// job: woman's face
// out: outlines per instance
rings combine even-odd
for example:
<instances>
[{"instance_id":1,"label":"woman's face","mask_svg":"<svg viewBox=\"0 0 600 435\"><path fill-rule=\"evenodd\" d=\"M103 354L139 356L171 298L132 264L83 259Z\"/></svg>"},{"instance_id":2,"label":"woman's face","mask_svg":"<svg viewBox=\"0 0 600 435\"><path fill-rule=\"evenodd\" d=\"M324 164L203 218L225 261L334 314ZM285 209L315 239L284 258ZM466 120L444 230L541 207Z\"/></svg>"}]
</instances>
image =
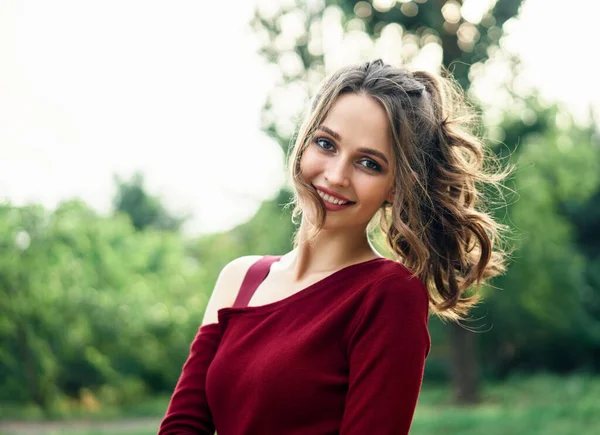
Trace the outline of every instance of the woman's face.
<instances>
[{"instance_id":1,"label":"woman's face","mask_svg":"<svg viewBox=\"0 0 600 435\"><path fill-rule=\"evenodd\" d=\"M393 201L393 162L392 143L387 115L383 107L375 100L367 95L348 93L338 97L328 115L317 129L301 158L300 167L303 179L315 188L323 200L326 210L326 215L324 229L365 228L384 201ZM304 209L309 221L313 221L314 211ZM338 205L330 203L337 196Z\"/></svg>"}]
</instances>

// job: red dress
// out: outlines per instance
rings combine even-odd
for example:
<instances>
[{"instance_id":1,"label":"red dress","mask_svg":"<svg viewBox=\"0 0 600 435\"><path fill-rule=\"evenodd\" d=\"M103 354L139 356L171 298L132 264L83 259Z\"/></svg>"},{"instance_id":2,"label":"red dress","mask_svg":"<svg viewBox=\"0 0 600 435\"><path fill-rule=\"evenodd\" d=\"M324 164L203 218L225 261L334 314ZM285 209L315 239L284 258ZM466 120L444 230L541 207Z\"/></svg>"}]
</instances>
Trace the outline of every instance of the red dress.
<instances>
[{"instance_id":1,"label":"red dress","mask_svg":"<svg viewBox=\"0 0 600 435\"><path fill-rule=\"evenodd\" d=\"M346 267L284 299L261 306L247 306L258 285L266 278L271 264L281 257L266 256L249 268L233 307L220 309L217 323L202 326L194 340L158 434L214 434L216 428L218 435L243 435L408 434L422 382L425 360L430 348L430 339L427 328L428 312L428 294L422 282L411 277L406 268L395 261L380 258Z\"/></svg>"}]
</instances>

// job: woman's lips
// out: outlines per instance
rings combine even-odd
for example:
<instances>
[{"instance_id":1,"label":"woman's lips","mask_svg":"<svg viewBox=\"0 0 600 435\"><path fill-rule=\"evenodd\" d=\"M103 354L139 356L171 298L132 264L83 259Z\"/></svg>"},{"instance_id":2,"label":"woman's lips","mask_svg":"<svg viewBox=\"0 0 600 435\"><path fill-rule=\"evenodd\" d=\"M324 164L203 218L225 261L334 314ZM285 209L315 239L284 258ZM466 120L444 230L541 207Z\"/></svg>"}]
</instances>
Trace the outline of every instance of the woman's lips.
<instances>
[{"instance_id":1,"label":"woman's lips","mask_svg":"<svg viewBox=\"0 0 600 435\"><path fill-rule=\"evenodd\" d=\"M344 209L354 204L355 203L350 202L346 204L334 204L323 200L326 209L332 211L339 211Z\"/></svg>"},{"instance_id":2,"label":"woman's lips","mask_svg":"<svg viewBox=\"0 0 600 435\"><path fill-rule=\"evenodd\" d=\"M339 194L333 191L322 186L317 185L313 186L318 190L331 196L342 201L352 202L352 201L342 195Z\"/></svg>"}]
</instances>

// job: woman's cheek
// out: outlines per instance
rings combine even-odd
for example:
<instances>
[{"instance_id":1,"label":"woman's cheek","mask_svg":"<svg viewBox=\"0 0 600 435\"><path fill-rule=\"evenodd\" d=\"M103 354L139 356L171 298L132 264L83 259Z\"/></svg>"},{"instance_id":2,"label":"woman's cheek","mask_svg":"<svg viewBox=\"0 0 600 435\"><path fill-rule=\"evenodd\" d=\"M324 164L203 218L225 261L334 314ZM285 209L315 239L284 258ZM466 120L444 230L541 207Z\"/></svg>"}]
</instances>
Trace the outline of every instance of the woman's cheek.
<instances>
[{"instance_id":1,"label":"woman's cheek","mask_svg":"<svg viewBox=\"0 0 600 435\"><path fill-rule=\"evenodd\" d=\"M317 166L317 162L315 158L314 153L309 146L304 152L300 160L300 169L303 177L306 181L311 179L315 174L318 171Z\"/></svg>"}]
</instances>

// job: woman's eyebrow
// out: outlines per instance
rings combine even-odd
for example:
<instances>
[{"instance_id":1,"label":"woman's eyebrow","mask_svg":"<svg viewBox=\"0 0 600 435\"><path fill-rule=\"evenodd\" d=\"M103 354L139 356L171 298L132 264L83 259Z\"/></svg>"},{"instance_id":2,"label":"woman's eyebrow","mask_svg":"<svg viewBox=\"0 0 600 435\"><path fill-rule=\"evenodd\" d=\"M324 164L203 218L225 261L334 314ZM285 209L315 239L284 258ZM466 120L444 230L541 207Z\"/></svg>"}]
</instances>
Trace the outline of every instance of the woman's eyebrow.
<instances>
[{"instance_id":1,"label":"woman's eyebrow","mask_svg":"<svg viewBox=\"0 0 600 435\"><path fill-rule=\"evenodd\" d=\"M321 125L317 128L319 129L330 135L336 139L337 141L341 141L342 140L340 135L326 126L322 125Z\"/></svg>"},{"instance_id":2,"label":"woman's eyebrow","mask_svg":"<svg viewBox=\"0 0 600 435\"><path fill-rule=\"evenodd\" d=\"M372 155L379 158L384 161L386 165L390 165L389 164L388 160L384 154L379 151L369 148L363 148L365 147L357 149L358 152ZM341 136L336 132L324 125L321 125L317 128L330 135L338 141L342 141Z\"/></svg>"}]
</instances>

